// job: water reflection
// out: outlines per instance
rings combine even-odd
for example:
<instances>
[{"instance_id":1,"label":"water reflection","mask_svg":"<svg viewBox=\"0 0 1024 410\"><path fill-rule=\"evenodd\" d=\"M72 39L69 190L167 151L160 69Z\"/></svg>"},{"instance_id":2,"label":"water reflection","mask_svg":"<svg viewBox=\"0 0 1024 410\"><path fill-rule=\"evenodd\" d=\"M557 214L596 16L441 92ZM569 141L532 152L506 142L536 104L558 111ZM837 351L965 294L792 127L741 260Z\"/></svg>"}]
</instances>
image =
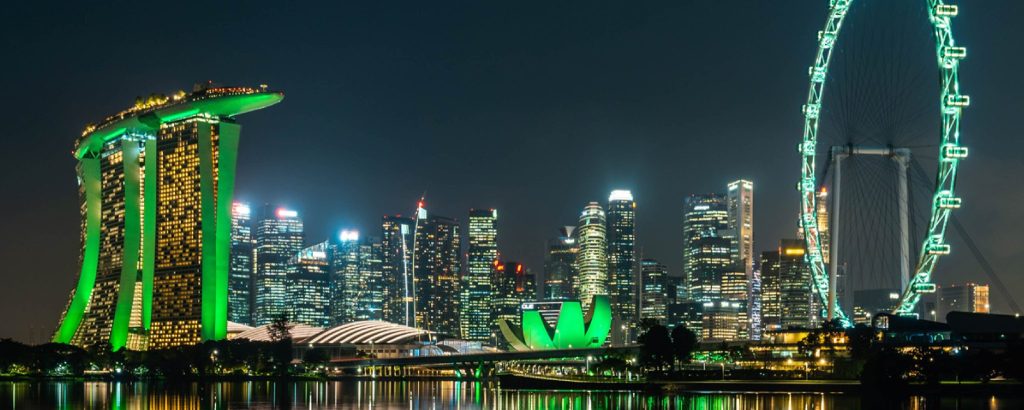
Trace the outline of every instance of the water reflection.
<instances>
[{"instance_id":1,"label":"water reflection","mask_svg":"<svg viewBox=\"0 0 1024 410\"><path fill-rule=\"evenodd\" d=\"M628 392L539 391L503 390L496 383L482 382L427 381L345 381L278 383L267 381L249 382L185 383L153 382L122 383L94 382L0 382L0 409L212 409L268 409L291 408L322 409L567 409L788 409L837 409L875 407L858 396L837 394L694 393L667 396ZM916 397L902 399L902 408L950 407L961 408L1018 408L1024 405L1020 398L1000 399L995 397L935 398ZM898 404L890 401L884 405Z\"/></svg>"}]
</instances>

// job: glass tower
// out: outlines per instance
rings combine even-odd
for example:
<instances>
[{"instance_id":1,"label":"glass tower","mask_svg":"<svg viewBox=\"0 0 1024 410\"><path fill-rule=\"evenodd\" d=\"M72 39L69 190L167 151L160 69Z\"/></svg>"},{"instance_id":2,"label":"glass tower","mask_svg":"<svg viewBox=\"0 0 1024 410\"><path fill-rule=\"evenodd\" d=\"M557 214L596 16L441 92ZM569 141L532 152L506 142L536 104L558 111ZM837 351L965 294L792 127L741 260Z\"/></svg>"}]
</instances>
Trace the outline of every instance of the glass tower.
<instances>
[{"instance_id":1,"label":"glass tower","mask_svg":"<svg viewBox=\"0 0 1024 410\"><path fill-rule=\"evenodd\" d=\"M248 325L252 323L252 308L253 254L253 243L251 217L251 208L247 203L234 202L232 209L230 265L228 304L228 320L237 323Z\"/></svg>"},{"instance_id":2,"label":"glass tower","mask_svg":"<svg viewBox=\"0 0 1024 410\"><path fill-rule=\"evenodd\" d=\"M666 266L653 259L644 259L640 261L641 271L641 277L642 289L640 301L640 318L655 320L661 324L665 324L667 320L666 308L667 290L666 282L668 278Z\"/></svg>"},{"instance_id":3,"label":"glass tower","mask_svg":"<svg viewBox=\"0 0 1024 410\"><path fill-rule=\"evenodd\" d=\"M291 259L303 249L304 237L303 223L296 211L280 207L265 205L261 210L256 226L255 239L254 324L258 326L269 323L282 316L292 319L294 313L290 311L288 291L288 278L297 268Z\"/></svg>"},{"instance_id":4,"label":"glass tower","mask_svg":"<svg viewBox=\"0 0 1024 410\"><path fill-rule=\"evenodd\" d=\"M291 320L297 323L320 327L326 327L330 325L330 317L329 313L331 296L330 287L330 272L329 247L326 241L303 249L293 256L289 261L290 268L287 277L287 286L286 291L288 303L287 307Z\"/></svg>"},{"instance_id":5,"label":"glass tower","mask_svg":"<svg viewBox=\"0 0 1024 410\"><path fill-rule=\"evenodd\" d=\"M638 290L635 275L636 261L635 257L636 225L635 218L636 204L630 191L626 190L616 190L611 192L609 199L607 213L607 224L608 262L613 304L613 314L618 317L629 330L634 330L636 323ZM626 334L626 341L632 339Z\"/></svg>"},{"instance_id":6,"label":"glass tower","mask_svg":"<svg viewBox=\"0 0 1024 410\"><path fill-rule=\"evenodd\" d=\"M804 260L804 241L797 239L784 239L780 242L779 253L779 290L780 320L782 328L789 328L793 327L802 328L810 327L816 315L812 309L812 299L813 295L810 271Z\"/></svg>"},{"instance_id":7,"label":"glass tower","mask_svg":"<svg viewBox=\"0 0 1024 410\"><path fill-rule=\"evenodd\" d=\"M380 242L372 239L361 239L357 230L342 230L338 243L331 246L331 326L355 321L382 320L383 288L382 246Z\"/></svg>"},{"instance_id":8,"label":"glass tower","mask_svg":"<svg viewBox=\"0 0 1024 410\"><path fill-rule=\"evenodd\" d=\"M413 259L413 271L415 302L414 313L416 327L445 334L460 335L459 310L459 276L461 272L461 251L459 223L454 219L438 216L428 216L427 210L422 205L418 208L414 234L415 247Z\"/></svg>"},{"instance_id":9,"label":"glass tower","mask_svg":"<svg viewBox=\"0 0 1024 410\"><path fill-rule=\"evenodd\" d=\"M469 214L467 268L461 282L462 290L461 330L463 339L482 341L490 339L494 324L491 316L492 306L491 272L498 258L497 235L497 211L493 209L470 209Z\"/></svg>"},{"instance_id":10,"label":"glass tower","mask_svg":"<svg viewBox=\"0 0 1024 410\"><path fill-rule=\"evenodd\" d=\"M574 284L576 294L580 298L585 311L589 306L593 296L609 294L606 224L605 212L598 202L590 202L584 209L579 218L577 233L577 241L579 245L579 252L576 259L577 279Z\"/></svg>"},{"instance_id":11,"label":"glass tower","mask_svg":"<svg viewBox=\"0 0 1024 410\"><path fill-rule=\"evenodd\" d=\"M383 279L382 306L383 320L393 323L414 326L413 298L415 297L412 274L412 265L413 233L415 222L412 218L397 216L383 216L382 221L382 233L381 242Z\"/></svg>"},{"instance_id":12,"label":"glass tower","mask_svg":"<svg viewBox=\"0 0 1024 410\"><path fill-rule=\"evenodd\" d=\"M115 350L125 347L136 350L169 347L225 338L227 330L232 198L240 128L234 117L278 103L284 95L261 88L222 87L209 84L196 86L190 94L180 91L171 96L155 95L137 100L134 106L86 127L72 150L77 161L82 234L79 275L52 341L83 346L107 344Z\"/></svg>"},{"instance_id":13,"label":"glass tower","mask_svg":"<svg viewBox=\"0 0 1024 410\"><path fill-rule=\"evenodd\" d=\"M574 298L573 287L573 282L577 276L576 267L576 259L579 249L574 233L576 226L565 226L559 229L561 235L548 241L544 270L543 298L550 300L561 300Z\"/></svg>"}]
</instances>

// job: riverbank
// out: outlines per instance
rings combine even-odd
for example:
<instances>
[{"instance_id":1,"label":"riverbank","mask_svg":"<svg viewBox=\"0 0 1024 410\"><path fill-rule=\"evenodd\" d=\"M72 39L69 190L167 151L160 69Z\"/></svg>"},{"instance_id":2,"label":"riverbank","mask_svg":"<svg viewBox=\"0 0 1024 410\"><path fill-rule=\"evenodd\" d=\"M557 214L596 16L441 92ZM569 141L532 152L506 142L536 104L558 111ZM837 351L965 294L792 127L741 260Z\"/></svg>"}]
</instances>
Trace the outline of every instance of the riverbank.
<instances>
[{"instance_id":1,"label":"riverbank","mask_svg":"<svg viewBox=\"0 0 1024 410\"><path fill-rule=\"evenodd\" d=\"M501 387L507 389L536 390L548 390L552 389L567 390L626 391L674 394L696 392L745 393L752 392L793 393L835 393L864 394L872 393L877 389L866 387L856 380L689 380L685 381L663 380L653 380L642 382L625 382L563 379L541 376L510 374L503 374L498 376ZM945 382L938 384L910 384L898 390L899 394L916 395L977 395L992 394L1016 396L1024 396L1024 385L1014 381L993 381L988 383L970 382Z\"/></svg>"}]
</instances>

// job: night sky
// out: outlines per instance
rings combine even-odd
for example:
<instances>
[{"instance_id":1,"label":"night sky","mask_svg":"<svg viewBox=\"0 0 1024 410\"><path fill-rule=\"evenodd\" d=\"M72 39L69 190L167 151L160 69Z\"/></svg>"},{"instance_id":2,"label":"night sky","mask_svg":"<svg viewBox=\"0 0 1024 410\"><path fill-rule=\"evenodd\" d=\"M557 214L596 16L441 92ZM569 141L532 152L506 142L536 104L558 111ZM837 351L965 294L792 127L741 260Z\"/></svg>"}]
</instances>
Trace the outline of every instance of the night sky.
<instances>
[{"instance_id":1,"label":"night sky","mask_svg":"<svg viewBox=\"0 0 1024 410\"><path fill-rule=\"evenodd\" d=\"M52 6L20 1L5 5L0 26L3 139L0 214L4 215L0 240L0 310L6 318L0 336L40 343L50 336L75 282L79 249L79 214L72 144L84 125L129 106L136 96L190 89L194 82L211 80L227 85L269 85L287 95L282 104L240 117L243 127L236 196L243 201L279 203L297 209L305 220L308 242L320 241L347 227L378 236L380 215L411 212L424 192L431 212L464 220L470 207L499 208L499 245L503 257L541 273L545 240L575 220L587 201L605 201L611 189L632 189L638 203L638 240L644 256L656 258L681 275L681 208L686 194L723 191L728 181L745 177L755 182L755 245L758 251L775 247L779 238L795 236L799 142L809 66L815 51L815 35L824 21L828 1L673 1L659 2L452 2L364 2L350 5L267 2L146 3L78 2ZM963 120L963 139L972 155L960 168L965 208L958 213L1012 293L1022 292L1024 169L1021 117L1024 112L1024 57L1022 53L1024 3L1018 0L962 1L956 37L971 52L961 69L961 82L973 101ZM936 282L988 281L954 233L954 254L941 262ZM993 288L994 309L1003 309L1006 303Z\"/></svg>"}]
</instances>

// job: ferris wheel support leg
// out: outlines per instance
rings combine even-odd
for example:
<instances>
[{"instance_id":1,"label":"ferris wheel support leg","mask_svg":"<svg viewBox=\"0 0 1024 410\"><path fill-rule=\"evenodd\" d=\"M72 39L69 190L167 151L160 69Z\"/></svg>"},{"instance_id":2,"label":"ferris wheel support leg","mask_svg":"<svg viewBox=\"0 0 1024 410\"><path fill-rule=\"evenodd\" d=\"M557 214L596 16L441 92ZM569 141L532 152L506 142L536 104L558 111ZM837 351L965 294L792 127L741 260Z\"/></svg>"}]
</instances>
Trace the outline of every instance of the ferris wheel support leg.
<instances>
[{"instance_id":1,"label":"ferris wheel support leg","mask_svg":"<svg viewBox=\"0 0 1024 410\"><path fill-rule=\"evenodd\" d=\"M906 149L898 149L894 151L893 159L897 165L899 199L900 249L900 267L901 291L907 289L910 279L910 254L909 209L908 182L907 175L910 158L910 151Z\"/></svg>"},{"instance_id":2,"label":"ferris wheel support leg","mask_svg":"<svg viewBox=\"0 0 1024 410\"><path fill-rule=\"evenodd\" d=\"M832 321L835 317L835 308L837 304L837 285L839 245L839 222L842 189L841 188L841 180L842 160L848 155L845 147L833 147L831 157L833 172L833 182L832 213L831 217L834 222L830 223L830 233L829 238L830 242L829 251L829 287L827 313L827 320Z\"/></svg>"}]
</instances>

